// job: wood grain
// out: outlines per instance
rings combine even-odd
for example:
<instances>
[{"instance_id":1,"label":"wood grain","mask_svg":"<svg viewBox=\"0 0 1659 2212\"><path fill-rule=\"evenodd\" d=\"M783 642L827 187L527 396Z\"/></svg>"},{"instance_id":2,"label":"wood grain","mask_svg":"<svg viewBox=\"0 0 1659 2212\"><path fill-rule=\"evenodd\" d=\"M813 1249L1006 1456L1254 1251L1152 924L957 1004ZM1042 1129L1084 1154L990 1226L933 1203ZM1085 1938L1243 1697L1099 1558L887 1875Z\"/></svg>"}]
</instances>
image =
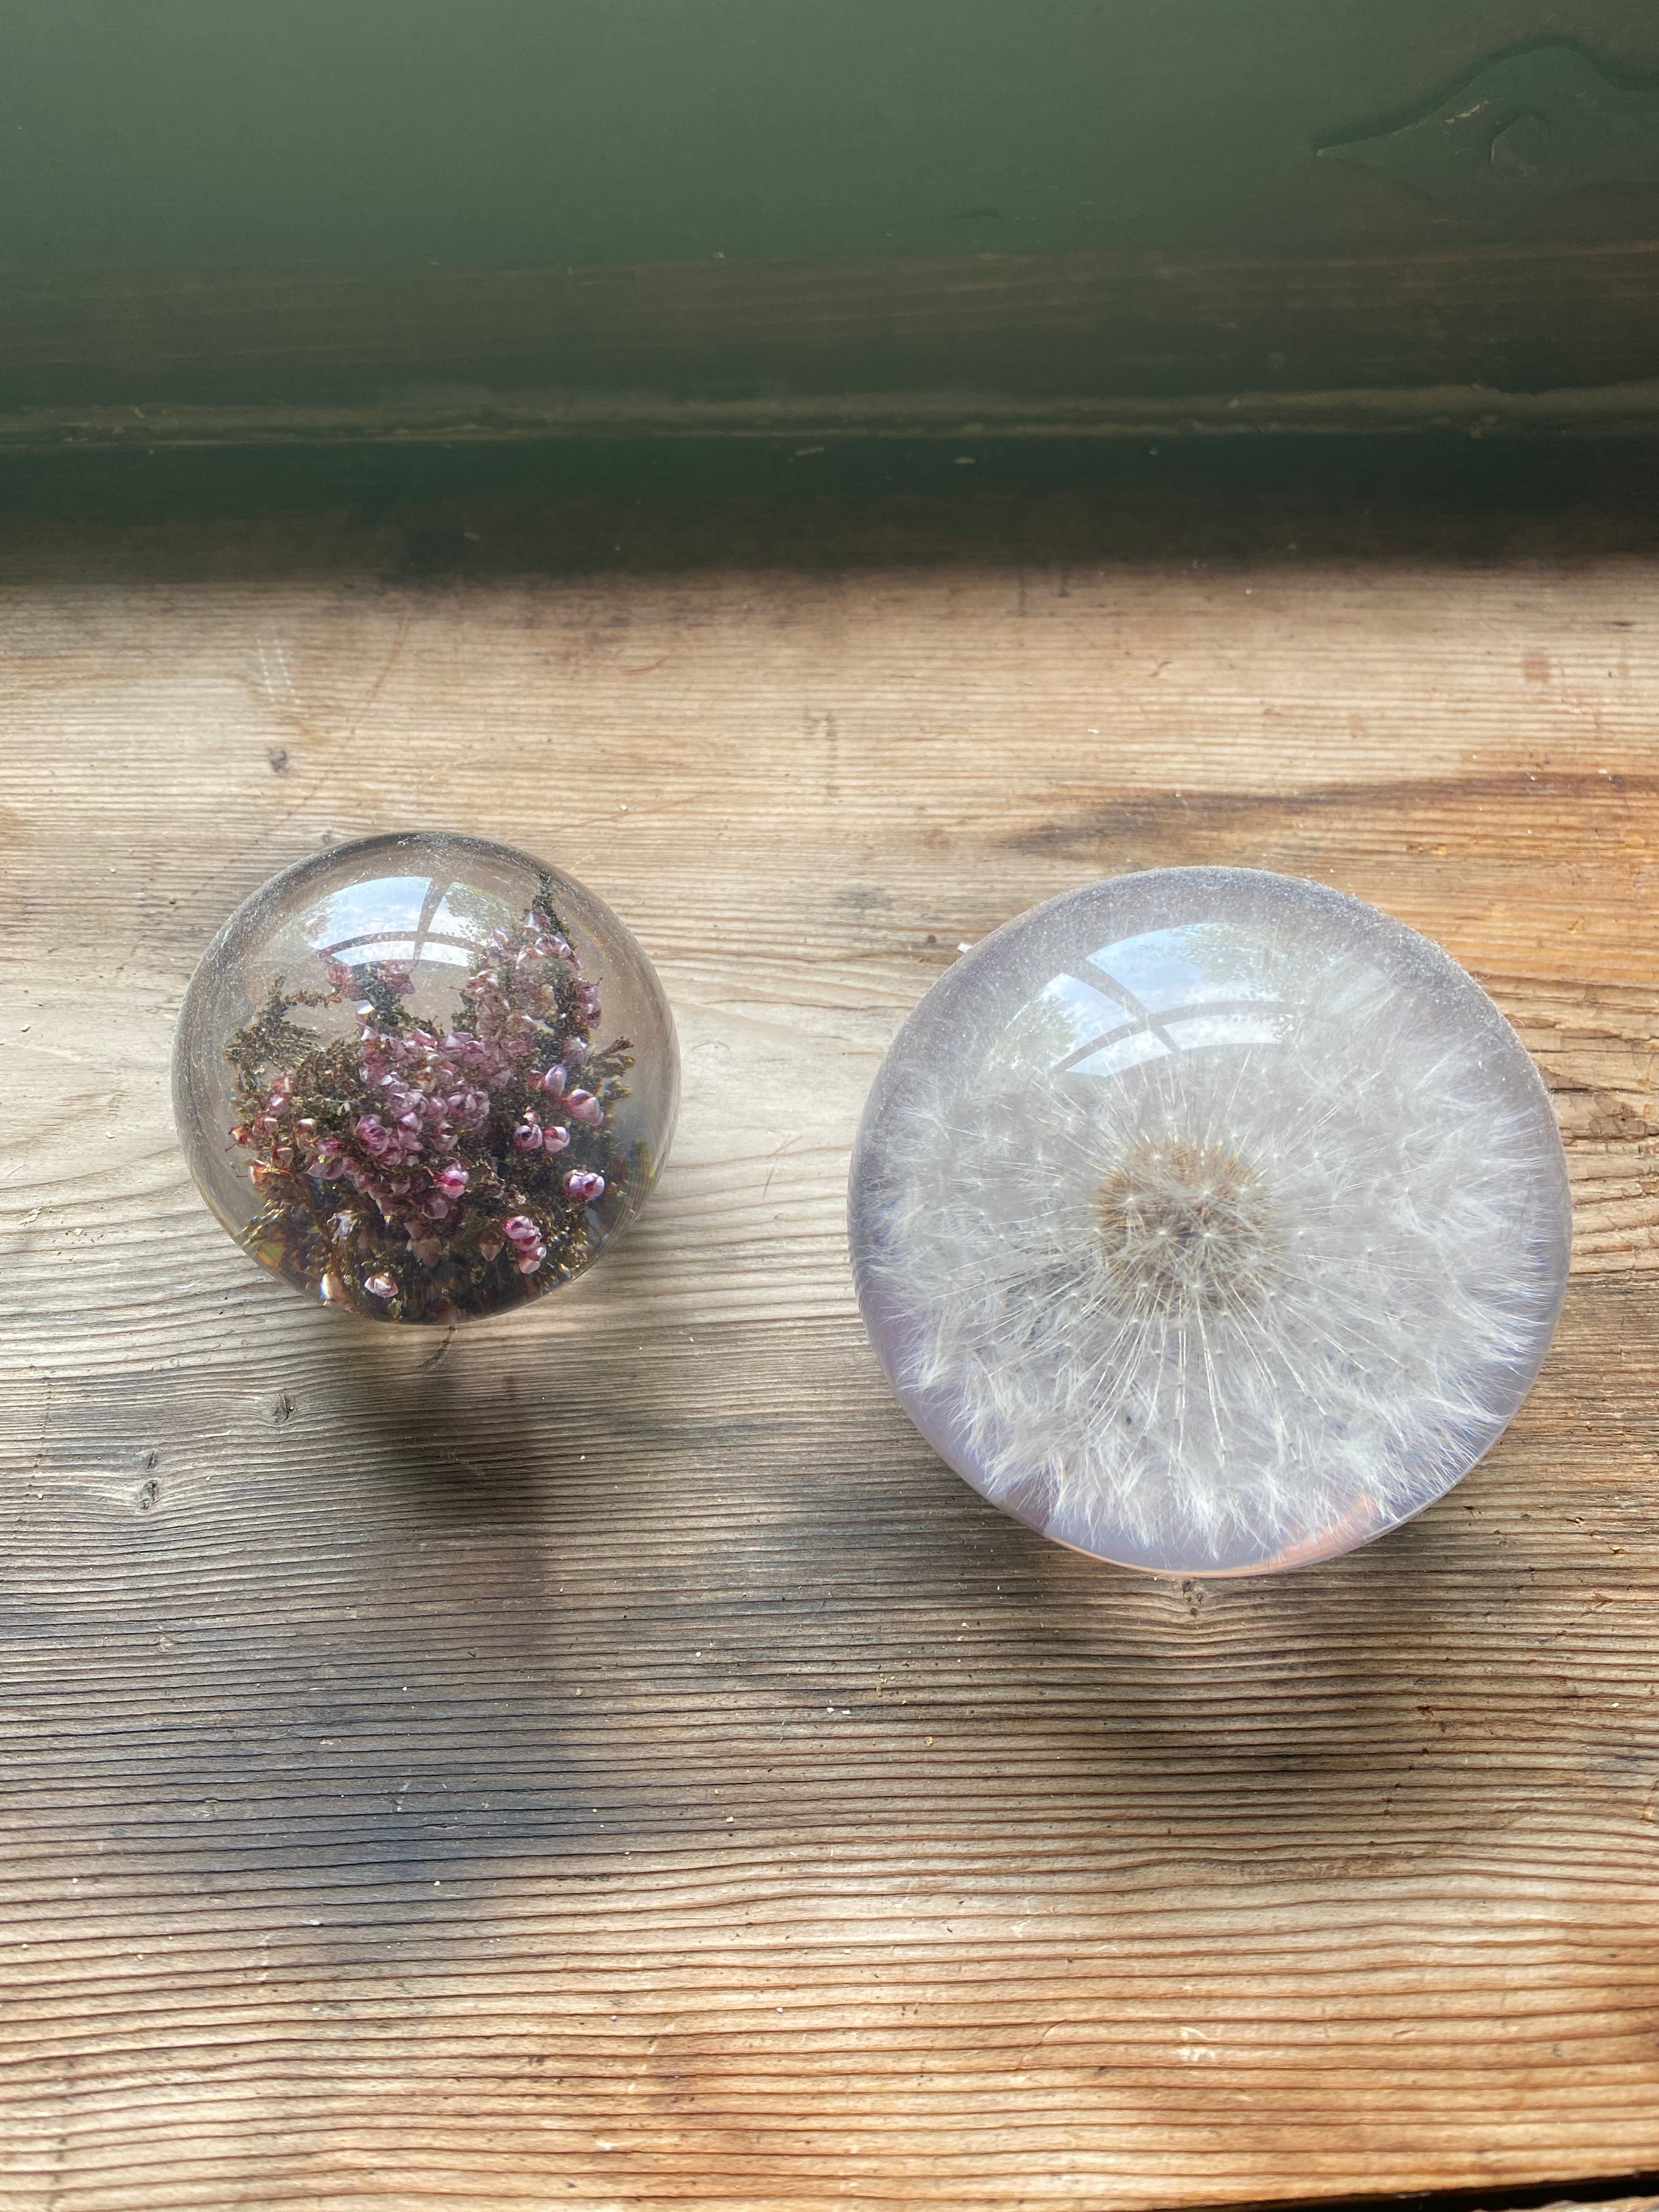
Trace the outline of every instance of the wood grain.
<instances>
[{"instance_id":1,"label":"wood grain","mask_svg":"<svg viewBox=\"0 0 1659 2212\"><path fill-rule=\"evenodd\" d=\"M835 515L709 495L685 558L557 563L524 550L590 528L574 501L303 511L21 526L5 562L0 1508L0 2203L10 2212L178 2212L186 2207L664 2206L1192 2207L1442 2188L1644 2197L1659 2159L1659 1185L1656 1014L1659 560L1615 516L1630 460L1587 456L1584 503L1370 502L1333 463L1299 462L1272 491L1189 475L1183 492L1089 478L1064 508L921 478ZM1320 876L1438 937L1498 995L1556 1090L1580 1205L1576 1279L1556 1351L1509 1437L1440 1506L1352 1559L1276 1581L1203 1586L1097 1568L1001 1520L932 1459L890 1401L856 1322L842 1241L842 1177L860 1099L893 1027L963 942L1097 870L1224 858ZM186 1184L165 1103L170 1022L196 953L236 900L323 840L407 823L452 823L544 852L620 908L659 965L681 1022L687 1097L673 1160L636 1234L578 1291L507 1322L410 1339L307 1307L233 1249Z\"/></svg>"}]
</instances>

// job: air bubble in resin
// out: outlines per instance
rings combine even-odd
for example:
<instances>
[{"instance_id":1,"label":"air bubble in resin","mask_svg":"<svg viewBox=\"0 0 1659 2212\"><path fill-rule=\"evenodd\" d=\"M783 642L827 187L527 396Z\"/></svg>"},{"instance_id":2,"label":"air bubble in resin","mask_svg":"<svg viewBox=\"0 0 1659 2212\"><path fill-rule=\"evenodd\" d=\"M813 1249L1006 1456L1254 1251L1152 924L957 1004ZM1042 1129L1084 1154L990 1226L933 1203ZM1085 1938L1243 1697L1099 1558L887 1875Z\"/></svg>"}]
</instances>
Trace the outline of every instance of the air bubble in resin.
<instances>
[{"instance_id":1,"label":"air bubble in resin","mask_svg":"<svg viewBox=\"0 0 1659 2212\"><path fill-rule=\"evenodd\" d=\"M1045 1534L1106 1559L1180 1574L1256 1573L1328 1557L1379 1534L1443 1494L1489 1449L1527 1394L1550 1341L1564 1293L1571 1232L1565 1159L1547 1095L1525 1050L1485 993L1439 948L1372 908L1322 886L1249 870L1171 869L1110 880L1063 896L999 929L951 968L899 1031L862 1118L850 1183L850 1235L860 1302L877 1352L902 1404L933 1447L984 1496Z\"/></svg>"},{"instance_id":2,"label":"air bubble in resin","mask_svg":"<svg viewBox=\"0 0 1659 2212\"><path fill-rule=\"evenodd\" d=\"M208 1204L252 1256L313 1297L380 1320L447 1323L536 1298L582 1273L637 1214L661 1165L674 1126L679 1070L672 1017L653 970L618 918L580 884L511 848L454 834L411 833L354 842L303 861L268 883L233 915L205 953L186 994L173 1050L174 1111L191 1168Z\"/></svg>"}]
</instances>

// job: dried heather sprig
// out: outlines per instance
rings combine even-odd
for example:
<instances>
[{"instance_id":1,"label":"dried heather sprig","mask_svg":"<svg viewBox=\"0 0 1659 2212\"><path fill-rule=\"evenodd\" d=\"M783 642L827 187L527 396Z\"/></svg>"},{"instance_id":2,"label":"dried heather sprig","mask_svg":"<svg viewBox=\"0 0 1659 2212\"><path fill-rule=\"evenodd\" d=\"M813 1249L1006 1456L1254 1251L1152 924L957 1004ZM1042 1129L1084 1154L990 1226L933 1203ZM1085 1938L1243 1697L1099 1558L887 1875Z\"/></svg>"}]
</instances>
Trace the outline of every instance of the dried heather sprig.
<instances>
[{"instance_id":1,"label":"dried heather sprig","mask_svg":"<svg viewBox=\"0 0 1659 2212\"><path fill-rule=\"evenodd\" d=\"M234 1141L252 1155L249 1172L264 1202L246 1237L264 1258L331 1300L403 1319L447 1320L534 1293L536 1279L568 1280L594 1257L604 1232L592 1208L623 1187L626 1169L606 1127L631 1060L625 1037L596 1053L592 1042L601 1001L550 906L536 904L515 930L496 927L462 984L454 1024L440 1030L414 1021L405 1005L415 987L407 968L390 961L353 968L325 957L326 990L288 990L279 978L260 1012L235 1035L227 1050L236 1073ZM349 997L358 1022L356 1039L324 1040L291 1019L295 1008L337 1005ZM568 1068L584 1068L585 1088L568 1090Z\"/></svg>"}]
</instances>

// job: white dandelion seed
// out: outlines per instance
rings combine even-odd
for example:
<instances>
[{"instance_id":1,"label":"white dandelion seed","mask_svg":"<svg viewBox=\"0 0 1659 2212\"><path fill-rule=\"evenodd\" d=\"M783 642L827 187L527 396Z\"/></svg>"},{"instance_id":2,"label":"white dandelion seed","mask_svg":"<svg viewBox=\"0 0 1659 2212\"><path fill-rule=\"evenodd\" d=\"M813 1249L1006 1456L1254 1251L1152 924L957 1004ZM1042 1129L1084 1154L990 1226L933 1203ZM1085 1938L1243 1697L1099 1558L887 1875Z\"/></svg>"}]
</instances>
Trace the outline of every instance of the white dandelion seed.
<instances>
[{"instance_id":1,"label":"white dandelion seed","mask_svg":"<svg viewBox=\"0 0 1659 2212\"><path fill-rule=\"evenodd\" d=\"M1547 1093L1519 1042L1481 989L1437 947L1375 909L1325 887L1253 871L1181 868L1120 878L1065 896L994 933L936 984L898 1036L866 1105L853 1166L849 1227L860 1303L875 1346L903 1407L939 1453L987 1497L1045 1534L1106 1559L1185 1574L1260 1571L1330 1556L1389 1528L1445 1492L1490 1448L1529 1389L1553 1334L1565 1285L1570 1229L1565 1160Z\"/></svg>"}]
</instances>

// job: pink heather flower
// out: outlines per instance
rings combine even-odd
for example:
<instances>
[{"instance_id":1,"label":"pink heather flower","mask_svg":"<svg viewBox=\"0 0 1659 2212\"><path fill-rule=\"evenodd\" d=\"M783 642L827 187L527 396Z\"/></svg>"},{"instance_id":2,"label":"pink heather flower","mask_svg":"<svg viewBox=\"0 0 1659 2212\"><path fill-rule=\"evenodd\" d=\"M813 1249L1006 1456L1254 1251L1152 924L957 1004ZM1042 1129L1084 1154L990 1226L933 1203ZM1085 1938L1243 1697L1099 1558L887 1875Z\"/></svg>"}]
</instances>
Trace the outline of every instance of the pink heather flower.
<instances>
[{"instance_id":1,"label":"pink heather flower","mask_svg":"<svg viewBox=\"0 0 1659 2212\"><path fill-rule=\"evenodd\" d=\"M446 1197L452 1200L459 1199L468 1187L469 1171L459 1164L452 1164L441 1170L434 1178L434 1188Z\"/></svg>"},{"instance_id":2,"label":"pink heather flower","mask_svg":"<svg viewBox=\"0 0 1659 2212\"><path fill-rule=\"evenodd\" d=\"M447 1218L451 1210L449 1200L438 1192L434 1191L427 1195L422 1202L422 1210L428 1218L435 1221L441 1221Z\"/></svg>"},{"instance_id":3,"label":"pink heather flower","mask_svg":"<svg viewBox=\"0 0 1659 2212\"><path fill-rule=\"evenodd\" d=\"M545 1247L539 1245L533 1250L521 1250L517 1264L519 1272L527 1276L538 1271L545 1257Z\"/></svg>"},{"instance_id":4,"label":"pink heather flower","mask_svg":"<svg viewBox=\"0 0 1659 2212\"><path fill-rule=\"evenodd\" d=\"M568 1110L574 1118L589 1126L598 1126L604 1119L605 1109L599 1098L590 1091L579 1088L570 1092L565 1103Z\"/></svg>"},{"instance_id":5,"label":"pink heather flower","mask_svg":"<svg viewBox=\"0 0 1659 2212\"><path fill-rule=\"evenodd\" d=\"M543 1132L544 1151L550 1154L557 1153L568 1148L570 1142L570 1130L562 1125L553 1125L545 1127Z\"/></svg>"},{"instance_id":6,"label":"pink heather flower","mask_svg":"<svg viewBox=\"0 0 1659 2212\"><path fill-rule=\"evenodd\" d=\"M407 966L401 963L386 963L381 965L380 973L385 985L395 996L409 995L413 988L412 978Z\"/></svg>"},{"instance_id":7,"label":"pink heather flower","mask_svg":"<svg viewBox=\"0 0 1659 2212\"><path fill-rule=\"evenodd\" d=\"M541 1242L541 1234L538 1224L526 1215L516 1215L507 1219L501 1224L502 1232L507 1238L516 1245L527 1246Z\"/></svg>"},{"instance_id":8,"label":"pink heather flower","mask_svg":"<svg viewBox=\"0 0 1659 2212\"><path fill-rule=\"evenodd\" d=\"M357 1140L372 1157L378 1158L383 1156L393 1142L392 1133L384 1125L377 1115L368 1115L360 1118L354 1126L354 1134Z\"/></svg>"},{"instance_id":9,"label":"pink heather flower","mask_svg":"<svg viewBox=\"0 0 1659 2212\"><path fill-rule=\"evenodd\" d=\"M443 1249L442 1240L434 1236L415 1235L409 1238L409 1249L422 1267L429 1268L437 1263L441 1255Z\"/></svg>"},{"instance_id":10,"label":"pink heather flower","mask_svg":"<svg viewBox=\"0 0 1659 2212\"><path fill-rule=\"evenodd\" d=\"M564 1058L573 1065L580 1065L588 1058L589 1048L585 1042L577 1036L568 1040L562 1048Z\"/></svg>"},{"instance_id":11,"label":"pink heather flower","mask_svg":"<svg viewBox=\"0 0 1659 2212\"><path fill-rule=\"evenodd\" d=\"M366 1279L365 1288L371 1295L381 1299L390 1299L397 1294L397 1285L392 1277L386 1273L380 1273Z\"/></svg>"},{"instance_id":12,"label":"pink heather flower","mask_svg":"<svg viewBox=\"0 0 1659 2212\"><path fill-rule=\"evenodd\" d=\"M572 1170L563 1177L563 1188L567 1195L573 1200L584 1205L594 1203L604 1196L606 1187L605 1179L599 1174L587 1170Z\"/></svg>"},{"instance_id":13,"label":"pink heather flower","mask_svg":"<svg viewBox=\"0 0 1659 2212\"><path fill-rule=\"evenodd\" d=\"M540 1086L549 1096L556 1097L562 1096L566 1089L568 1079L567 1070L563 1065L556 1064L545 1071L540 1078Z\"/></svg>"},{"instance_id":14,"label":"pink heather flower","mask_svg":"<svg viewBox=\"0 0 1659 2212\"><path fill-rule=\"evenodd\" d=\"M501 1237L492 1233L487 1232L478 1237L477 1246L478 1255L487 1262L493 1261L503 1249L503 1241Z\"/></svg>"},{"instance_id":15,"label":"pink heather flower","mask_svg":"<svg viewBox=\"0 0 1659 2212\"><path fill-rule=\"evenodd\" d=\"M534 1152L541 1149L544 1142L544 1132L538 1121L533 1115L529 1116L514 1129L513 1139L515 1147L521 1152Z\"/></svg>"}]
</instances>

